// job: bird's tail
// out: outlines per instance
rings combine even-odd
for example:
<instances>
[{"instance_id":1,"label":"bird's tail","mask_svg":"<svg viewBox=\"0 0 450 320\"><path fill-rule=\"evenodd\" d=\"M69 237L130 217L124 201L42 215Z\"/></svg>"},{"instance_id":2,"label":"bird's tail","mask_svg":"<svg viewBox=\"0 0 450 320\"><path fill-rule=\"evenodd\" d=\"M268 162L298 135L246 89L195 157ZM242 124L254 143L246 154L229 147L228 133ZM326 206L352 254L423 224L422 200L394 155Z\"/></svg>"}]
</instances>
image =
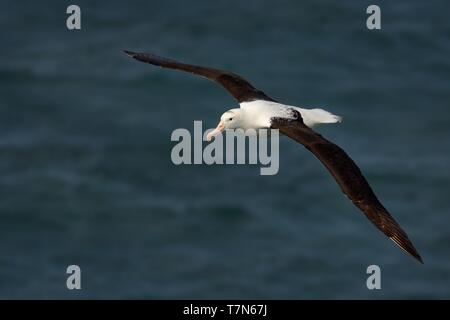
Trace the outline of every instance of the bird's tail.
<instances>
[{"instance_id":1,"label":"bird's tail","mask_svg":"<svg viewBox=\"0 0 450 320\"><path fill-rule=\"evenodd\" d=\"M304 122L308 127L312 127L319 124L323 124L338 123L342 122L342 117L333 114L325 110L317 108L313 109L310 109L296 108L301 114Z\"/></svg>"}]
</instances>

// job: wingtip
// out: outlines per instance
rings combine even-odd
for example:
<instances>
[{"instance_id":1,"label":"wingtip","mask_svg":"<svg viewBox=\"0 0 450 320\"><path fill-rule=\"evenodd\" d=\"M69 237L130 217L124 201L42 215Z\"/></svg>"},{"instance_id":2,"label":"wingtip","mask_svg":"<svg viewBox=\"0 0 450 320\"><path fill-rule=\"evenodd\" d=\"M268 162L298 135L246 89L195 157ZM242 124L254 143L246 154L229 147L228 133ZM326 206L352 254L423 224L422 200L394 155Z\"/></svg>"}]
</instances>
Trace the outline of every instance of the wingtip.
<instances>
[{"instance_id":1,"label":"wingtip","mask_svg":"<svg viewBox=\"0 0 450 320\"><path fill-rule=\"evenodd\" d=\"M408 238L406 234L402 235L404 236L399 236L397 233L396 235L389 237L396 245L407 253L412 257L422 264L424 264L422 257L420 255L417 250Z\"/></svg>"},{"instance_id":2,"label":"wingtip","mask_svg":"<svg viewBox=\"0 0 450 320\"><path fill-rule=\"evenodd\" d=\"M411 256L415 259L422 264L424 264L423 260L419 253L417 251L411 243L411 246L409 247L404 247L400 246L400 248L402 248L404 250Z\"/></svg>"},{"instance_id":3,"label":"wingtip","mask_svg":"<svg viewBox=\"0 0 450 320\"><path fill-rule=\"evenodd\" d=\"M422 264L424 264L422 257L419 255L415 256L415 258Z\"/></svg>"},{"instance_id":4,"label":"wingtip","mask_svg":"<svg viewBox=\"0 0 450 320\"><path fill-rule=\"evenodd\" d=\"M127 50L124 50L122 51L130 57L134 58L137 53Z\"/></svg>"},{"instance_id":5,"label":"wingtip","mask_svg":"<svg viewBox=\"0 0 450 320\"><path fill-rule=\"evenodd\" d=\"M419 262L422 264L424 264L423 260L419 253L417 251L411 243L411 247L406 249L407 248L400 247L403 249Z\"/></svg>"}]
</instances>

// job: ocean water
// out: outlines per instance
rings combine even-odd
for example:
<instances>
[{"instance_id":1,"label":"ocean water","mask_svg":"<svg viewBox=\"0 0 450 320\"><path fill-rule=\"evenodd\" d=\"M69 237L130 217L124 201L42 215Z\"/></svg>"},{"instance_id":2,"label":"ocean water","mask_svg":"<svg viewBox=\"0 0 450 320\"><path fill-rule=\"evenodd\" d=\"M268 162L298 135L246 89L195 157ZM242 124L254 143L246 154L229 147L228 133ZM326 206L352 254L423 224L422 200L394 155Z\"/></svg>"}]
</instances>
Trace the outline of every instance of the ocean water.
<instances>
[{"instance_id":1,"label":"ocean water","mask_svg":"<svg viewBox=\"0 0 450 320\"><path fill-rule=\"evenodd\" d=\"M175 298L314 299L450 298L450 37L449 2L401 1L376 1L381 8L382 30L369 31L366 27L366 9L373 1L167 1L76 1L82 12L82 30L70 31L65 27L67 2L56 1L38 2L5 0L1 4L0 103L0 298L71 299L82 298L171 299ZM204 127L214 127L223 111L237 105L220 87L200 78L139 63L122 54L123 49L147 51L185 61L234 70L276 99L291 105L325 108L344 117L343 124L322 127L317 130L346 150L359 165L381 200L407 232L426 262L422 266L390 242L345 198L331 176L311 154L294 142L283 138L280 147L280 172L274 176L259 176L259 165L174 165L171 161L171 132L177 128L193 128L193 120L203 120ZM66 289L67 265L78 264L82 271L82 291ZM366 289L366 267L373 264L380 265L382 290Z\"/></svg>"}]
</instances>

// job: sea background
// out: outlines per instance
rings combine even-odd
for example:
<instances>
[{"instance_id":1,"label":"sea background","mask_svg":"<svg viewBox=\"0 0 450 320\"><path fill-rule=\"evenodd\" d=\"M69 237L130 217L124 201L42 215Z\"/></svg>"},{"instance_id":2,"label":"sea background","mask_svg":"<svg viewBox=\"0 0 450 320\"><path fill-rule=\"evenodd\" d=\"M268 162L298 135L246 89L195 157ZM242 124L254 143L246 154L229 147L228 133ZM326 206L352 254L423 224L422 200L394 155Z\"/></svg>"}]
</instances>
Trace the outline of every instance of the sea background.
<instances>
[{"instance_id":1,"label":"sea background","mask_svg":"<svg viewBox=\"0 0 450 320\"><path fill-rule=\"evenodd\" d=\"M381 7L382 30L366 29L366 8L374 1L80 1L5 1L1 4L0 103L0 298L71 299L81 298L172 299L176 298L333 299L450 298L450 26L448 1L375 1ZM282 139L280 147L280 172L274 176L260 176L258 165L174 165L171 161L171 132L177 128L193 129L193 120L203 120L205 128L215 127L222 112L237 105L219 86L200 78L139 63L123 54L122 49L146 51L188 62L235 70L275 99L293 105L325 108L344 117L343 124L320 127L318 131L345 149L359 165L381 200L408 233L425 261L422 266L387 239L345 198L331 176L309 152L289 139ZM81 6L82 30L69 32L66 27L66 7L72 3ZM82 269L82 291L66 289L66 268L73 263ZM381 267L381 290L366 289L366 268L373 263Z\"/></svg>"}]
</instances>

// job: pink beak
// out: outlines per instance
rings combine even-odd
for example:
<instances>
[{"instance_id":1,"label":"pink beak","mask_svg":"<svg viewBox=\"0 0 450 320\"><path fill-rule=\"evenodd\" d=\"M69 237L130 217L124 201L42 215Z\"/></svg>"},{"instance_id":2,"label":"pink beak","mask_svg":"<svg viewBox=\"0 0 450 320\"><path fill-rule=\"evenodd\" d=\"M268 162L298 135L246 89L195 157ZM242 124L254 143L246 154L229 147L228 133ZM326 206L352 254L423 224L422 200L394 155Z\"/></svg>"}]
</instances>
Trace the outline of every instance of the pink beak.
<instances>
[{"instance_id":1,"label":"pink beak","mask_svg":"<svg viewBox=\"0 0 450 320\"><path fill-rule=\"evenodd\" d=\"M222 121L220 121L216 128L210 132L208 133L206 137L207 141L211 141L212 137L213 137L221 133L225 128L225 127Z\"/></svg>"}]
</instances>

